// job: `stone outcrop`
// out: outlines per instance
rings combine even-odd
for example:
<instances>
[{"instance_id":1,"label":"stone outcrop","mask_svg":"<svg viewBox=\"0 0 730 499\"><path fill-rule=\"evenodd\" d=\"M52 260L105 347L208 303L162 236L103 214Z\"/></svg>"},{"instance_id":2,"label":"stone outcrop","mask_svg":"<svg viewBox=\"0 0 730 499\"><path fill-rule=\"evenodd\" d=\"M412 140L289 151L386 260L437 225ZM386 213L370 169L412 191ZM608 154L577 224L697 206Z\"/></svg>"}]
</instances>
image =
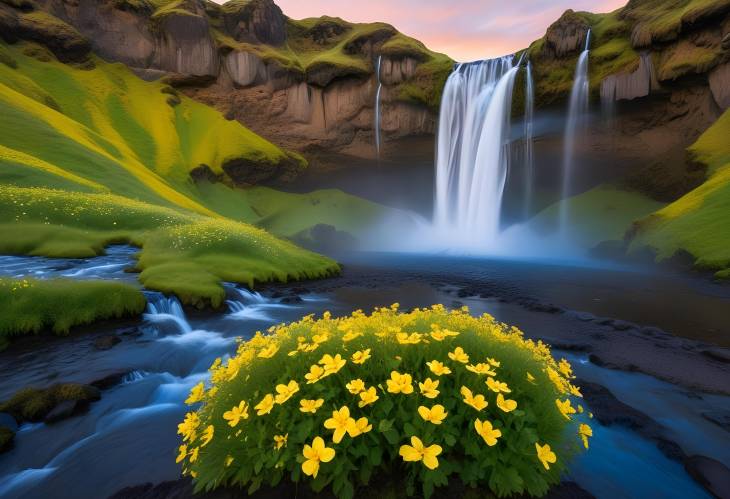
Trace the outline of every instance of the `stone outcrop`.
<instances>
[{"instance_id":1,"label":"stone outcrop","mask_svg":"<svg viewBox=\"0 0 730 499\"><path fill-rule=\"evenodd\" d=\"M710 73L708 78L711 91L715 101L720 108L724 110L730 108L730 63L726 63L719 66Z\"/></svg>"},{"instance_id":2,"label":"stone outcrop","mask_svg":"<svg viewBox=\"0 0 730 499\"><path fill-rule=\"evenodd\" d=\"M632 72L626 73L626 72L610 75L601 82L600 95L602 100L631 100L640 97L648 96L651 91L659 88L650 53L646 52L641 54L638 67Z\"/></svg>"},{"instance_id":3,"label":"stone outcrop","mask_svg":"<svg viewBox=\"0 0 730 499\"><path fill-rule=\"evenodd\" d=\"M232 35L236 41L252 43L262 43L277 46L283 44L286 39L286 18L279 7L269 0L252 0L243 4L225 6L223 10L223 20L226 31Z\"/></svg>"},{"instance_id":4,"label":"stone outcrop","mask_svg":"<svg viewBox=\"0 0 730 499\"><path fill-rule=\"evenodd\" d=\"M574 55L582 50L585 45L586 38L589 28L588 23L581 17L571 10L567 10L560 18L549 27L546 33L543 48L543 54L548 57L557 58L563 58Z\"/></svg>"}]
</instances>

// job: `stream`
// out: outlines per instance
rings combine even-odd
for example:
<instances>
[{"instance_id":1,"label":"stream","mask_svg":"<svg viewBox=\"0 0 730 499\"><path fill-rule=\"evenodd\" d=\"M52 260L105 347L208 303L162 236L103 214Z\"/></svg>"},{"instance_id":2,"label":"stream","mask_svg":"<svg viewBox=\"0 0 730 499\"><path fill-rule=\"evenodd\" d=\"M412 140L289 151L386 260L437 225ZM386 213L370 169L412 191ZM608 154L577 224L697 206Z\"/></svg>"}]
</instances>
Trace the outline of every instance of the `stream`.
<instances>
[{"instance_id":1,"label":"stream","mask_svg":"<svg viewBox=\"0 0 730 499\"><path fill-rule=\"evenodd\" d=\"M43 338L30 344L20 343L0 355L0 401L22 387L113 379L117 380L86 413L52 424L25 424L18 429L13 450L0 455L0 498L63 497L78 499L107 497L128 486L179 479L176 426L187 410L183 402L192 386L205 379L212 360L234 353L236 336L247 338L271 325L330 310L335 316L399 301L404 308L442 303L448 306L468 305L474 315L485 312L556 344L556 355L570 359L579 379L607 388L617 400L644 413L661 427L662 437L677 444L686 455L703 455L730 467L730 431L707 415L730 418L730 366L706 357L702 351L729 343L730 289L694 277L614 267L572 266L566 263L500 261L452 256L422 257L409 255L359 254L343 256L344 276L323 281L266 286L261 294L226 283L227 306L219 312L184 311L177 299L146 290L147 309L141 321L123 326L99 326L98 331L61 338ZM595 419L591 449L576 460L567 478L598 498L642 497L703 498L712 496L687 473L681 461L666 456L652 439L621 425L603 426ZM136 248L113 246L105 256L86 259L52 259L36 257L0 257L0 275L89 279L121 279L136 283L136 276L123 270L133 264ZM114 333L123 341L107 351L96 349L94 339ZM633 369L621 369L622 362L633 365Z\"/></svg>"}]
</instances>

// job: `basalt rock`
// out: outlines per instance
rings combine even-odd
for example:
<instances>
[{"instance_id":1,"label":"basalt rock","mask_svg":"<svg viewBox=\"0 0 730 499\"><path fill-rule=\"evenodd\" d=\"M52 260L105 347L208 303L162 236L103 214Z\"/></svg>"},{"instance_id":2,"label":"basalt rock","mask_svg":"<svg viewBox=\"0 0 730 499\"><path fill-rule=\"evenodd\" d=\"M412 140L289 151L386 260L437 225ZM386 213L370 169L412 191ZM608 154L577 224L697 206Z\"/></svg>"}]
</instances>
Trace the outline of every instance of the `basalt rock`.
<instances>
[{"instance_id":1,"label":"basalt rock","mask_svg":"<svg viewBox=\"0 0 730 499\"><path fill-rule=\"evenodd\" d=\"M223 20L226 31L232 35L237 41L253 43L262 43L276 46L283 44L286 38L286 20L280 8L271 0L253 0L248 2L232 2L223 8Z\"/></svg>"},{"instance_id":2,"label":"basalt rock","mask_svg":"<svg viewBox=\"0 0 730 499\"><path fill-rule=\"evenodd\" d=\"M650 53L646 52L641 55L638 67L632 72L626 73L626 72L610 75L601 82L600 93L602 100L631 100L640 97L648 96L651 91L659 88L659 86L653 66Z\"/></svg>"},{"instance_id":3,"label":"basalt rock","mask_svg":"<svg viewBox=\"0 0 730 499\"><path fill-rule=\"evenodd\" d=\"M563 13L561 17L549 27L546 33L543 48L543 54L548 57L561 59L578 53L584 48L589 26L585 19L569 9Z\"/></svg>"},{"instance_id":4,"label":"basalt rock","mask_svg":"<svg viewBox=\"0 0 730 499\"><path fill-rule=\"evenodd\" d=\"M718 106L723 110L730 108L730 63L725 63L714 69L709 75L709 84L714 99Z\"/></svg>"}]
</instances>

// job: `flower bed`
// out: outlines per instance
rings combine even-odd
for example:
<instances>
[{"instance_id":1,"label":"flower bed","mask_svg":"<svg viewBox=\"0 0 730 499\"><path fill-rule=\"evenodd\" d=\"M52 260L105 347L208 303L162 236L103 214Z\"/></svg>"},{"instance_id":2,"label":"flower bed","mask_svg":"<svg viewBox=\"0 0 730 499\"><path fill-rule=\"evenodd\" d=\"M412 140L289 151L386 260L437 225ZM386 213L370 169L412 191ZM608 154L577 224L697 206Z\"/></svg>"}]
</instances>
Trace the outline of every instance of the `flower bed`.
<instances>
[{"instance_id":1,"label":"flower bed","mask_svg":"<svg viewBox=\"0 0 730 499\"><path fill-rule=\"evenodd\" d=\"M523 492L542 496L559 478L572 456L588 445L591 429L586 423L569 362L555 360L546 344L524 339L520 331L495 321L491 316L471 317L466 308L449 312L441 305L400 314L397 304L365 316L360 310L345 318L333 318L327 312L320 321L311 316L289 325L280 325L239 344L237 355L225 362L217 360L211 368L211 386L196 385L186 402L198 407L177 427L183 440L177 460L194 479L198 490L226 486L247 487L250 494L263 485L274 486L283 480L302 481L318 492L329 485L338 497L348 498L378 475L398 476L407 493L430 496L436 488L456 479L469 487L487 488L499 496Z\"/></svg>"}]
</instances>

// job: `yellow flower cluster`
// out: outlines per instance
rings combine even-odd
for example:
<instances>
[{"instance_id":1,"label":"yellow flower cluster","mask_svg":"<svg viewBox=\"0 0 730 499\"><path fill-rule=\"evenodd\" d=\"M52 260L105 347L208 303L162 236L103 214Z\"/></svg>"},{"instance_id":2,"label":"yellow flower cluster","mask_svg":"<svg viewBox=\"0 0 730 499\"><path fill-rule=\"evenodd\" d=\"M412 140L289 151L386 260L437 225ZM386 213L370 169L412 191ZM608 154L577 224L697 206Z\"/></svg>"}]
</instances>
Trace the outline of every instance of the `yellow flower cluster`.
<instances>
[{"instance_id":1,"label":"yellow flower cluster","mask_svg":"<svg viewBox=\"0 0 730 499\"><path fill-rule=\"evenodd\" d=\"M394 423L376 418L385 398L390 407L400 403L412 408L421 437L411 434L408 442L399 446L398 455L406 462L420 463L431 471L439 467L439 459L449 455L434 437L433 429L468 423L486 447L501 446L514 435L513 418L522 418L533 400L528 392L552 391L556 398L551 410L568 424L584 408L572 406L571 397L580 397L580 391L572 384L573 370L565 359L556 362L546 344L525 339L519 330L496 323L488 314L474 319L466 309L448 312L441 306L400 314L397 305L377 310L370 317L358 310L349 317L334 319L328 313L318 322L310 315L292 324L275 326L238 345L237 354L224 363L218 358L211 367L211 387L207 392L203 383L194 386L186 403L203 405L199 412L190 412L177 428L183 440L177 459L191 465L210 450L200 451L216 439L223 446L249 441L248 425L256 432L277 429L266 437L275 451L297 445L301 472L316 478L324 465L334 460L340 448L329 447L320 432L326 429L336 447L372 431L373 425L384 424L377 437ZM319 424L306 441L292 432L292 423L278 423L282 409L287 411L285 421L306 417ZM559 459L548 443L534 441L534 463L548 471ZM248 387L242 401L236 396L220 410L210 409L221 396L239 391L242 386ZM577 436L586 448L593 431L586 423L578 423ZM268 364L267 375L276 380L267 389L255 373ZM237 461L228 453L220 458L224 467L235 467ZM297 395L296 406L280 409ZM515 363L529 363L531 372ZM321 413L327 403L327 417Z\"/></svg>"}]
</instances>

